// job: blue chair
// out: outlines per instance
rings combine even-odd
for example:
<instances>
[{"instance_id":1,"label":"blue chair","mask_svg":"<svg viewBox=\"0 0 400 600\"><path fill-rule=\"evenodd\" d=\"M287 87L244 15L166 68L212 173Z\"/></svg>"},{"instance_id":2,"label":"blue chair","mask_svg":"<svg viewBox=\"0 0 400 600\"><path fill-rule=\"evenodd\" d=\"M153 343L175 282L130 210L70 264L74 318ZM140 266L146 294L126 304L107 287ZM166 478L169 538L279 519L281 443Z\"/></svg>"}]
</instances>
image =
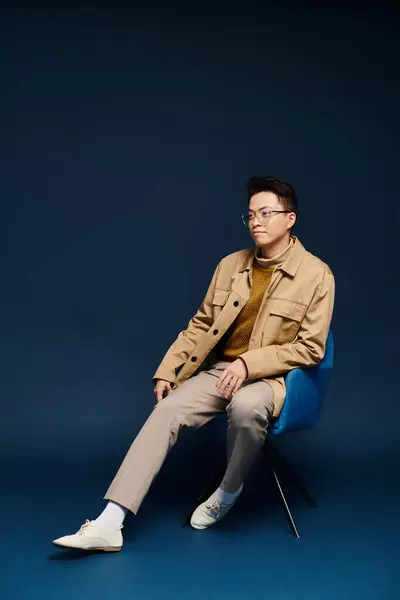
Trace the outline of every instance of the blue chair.
<instances>
[{"instance_id":1,"label":"blue chair","mask_svg":"<svg viewBox=\"0 0 400 600\"><path fill-rule=\"evenodd\" d=\"M334 350L333 332L329 330L324 357L318 365L308 368L296 368L287 373L285 377L286 393L285 401L279 416L270 423L266 441L261 451L271 470L281 498L288 521L295 536L300 537L275 468L280 467L287 472L292 481L303 494L308 504L315 508L316 504L308 491L271 441L275 437L291 431L305 430L314 427L317 423L328 386L333 364ZM192 513L199 504L205 501L220 483L223 477L226 466L218 470L219 471L198 499L195 506L182 522L181 527L189 525ZM221 414L214 421L219 421L226 424L226 414Z\"/></svg>"}]
</instances>

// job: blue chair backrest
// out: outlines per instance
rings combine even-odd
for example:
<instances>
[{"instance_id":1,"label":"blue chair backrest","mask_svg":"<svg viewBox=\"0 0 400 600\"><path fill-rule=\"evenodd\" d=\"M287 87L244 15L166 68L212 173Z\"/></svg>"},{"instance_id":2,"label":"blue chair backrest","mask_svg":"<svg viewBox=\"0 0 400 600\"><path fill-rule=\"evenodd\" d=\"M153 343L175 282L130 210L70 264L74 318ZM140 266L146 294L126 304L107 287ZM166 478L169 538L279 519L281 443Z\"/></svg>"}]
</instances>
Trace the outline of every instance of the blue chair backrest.
<instances>
[{"instance_id":1,"label":"blue chair backrest","mask_svg":"<svg viewBox=\"0 0 400 600\"><path fill-rule=\"evenodd\" d=\"M288 431L312 428L318 420L322 405L327 389L333 365L334 351L333 333L329 329L324 358L317 365L307 368L296 368L287 373L285 377L286 397L280 414L269 426L269 435L278 435Z\"/></svg>"}]
</instances>

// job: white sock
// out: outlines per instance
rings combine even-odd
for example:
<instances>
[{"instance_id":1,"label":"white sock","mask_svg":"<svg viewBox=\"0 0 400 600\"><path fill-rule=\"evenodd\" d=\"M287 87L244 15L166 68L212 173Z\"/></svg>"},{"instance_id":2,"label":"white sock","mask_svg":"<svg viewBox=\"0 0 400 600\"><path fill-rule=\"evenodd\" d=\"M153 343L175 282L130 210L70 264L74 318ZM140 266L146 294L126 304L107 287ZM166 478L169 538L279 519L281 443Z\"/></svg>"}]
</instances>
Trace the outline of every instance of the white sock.
<instances>
[{"instance_id":1,"label":"white sock","mask_svg":"<svg viewBox=\"0 0 400 600\"><path fill-rule=\"evenodd\" d=\"M223 490L219 486L216 491L211 495L208 501L209 501L217 500L224 503L225 504L232 504L239 495L241 492L243 488L243 482L237 491L232 493Z\"/></svg>"},{"instance_id":2,"label":"white sock","mask_svg":"<svg viewBox=\"0 0 400 600\"><path fill-rule=\"evenodd\" d=\"M125 507L110 500L103 511L95 521L98 526L106 531L117 531L121 529L126 515L129 510Z\"/></svg>"}]
</instances>

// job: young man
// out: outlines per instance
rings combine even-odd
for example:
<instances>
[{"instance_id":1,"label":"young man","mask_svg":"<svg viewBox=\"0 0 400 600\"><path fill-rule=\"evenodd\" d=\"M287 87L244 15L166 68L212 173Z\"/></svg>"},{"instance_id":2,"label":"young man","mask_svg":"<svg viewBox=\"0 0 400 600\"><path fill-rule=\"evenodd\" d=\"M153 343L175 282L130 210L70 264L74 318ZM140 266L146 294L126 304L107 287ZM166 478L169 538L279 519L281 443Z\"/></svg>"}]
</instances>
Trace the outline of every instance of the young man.
<instances>
[{"instance_id":1,"label":"young man","mask_svg":"<svg viewBox=\"0 0 400 600\"><path fill-rule=\"evenodd\" d=\"M85 522L77 533L53 541L58 546L90 550L119 551L123 543L121 529L128 510L136 514L150 486L175 442L182 427L200 427L225 410L228 416L227 449L227 469L219 488L192 514L191 525L197 529L204 529L216 523L230 510L240 493L249 468L264 442L271 419L279 415L285 396L284 374L297 367L313 367L323 358L334 305L334 277L328 266L306 250L291 232L296 220L298 206L295 190L289 184L268 176L251 178L247 186L249 203L248 214L241 216L248 228L256 246L223 257L216 268L204 299L197 312L166 353L153 378L157 403L148 419L131 446L105 496L109 503L96 520Z\"/></svg>"}]
</instances>

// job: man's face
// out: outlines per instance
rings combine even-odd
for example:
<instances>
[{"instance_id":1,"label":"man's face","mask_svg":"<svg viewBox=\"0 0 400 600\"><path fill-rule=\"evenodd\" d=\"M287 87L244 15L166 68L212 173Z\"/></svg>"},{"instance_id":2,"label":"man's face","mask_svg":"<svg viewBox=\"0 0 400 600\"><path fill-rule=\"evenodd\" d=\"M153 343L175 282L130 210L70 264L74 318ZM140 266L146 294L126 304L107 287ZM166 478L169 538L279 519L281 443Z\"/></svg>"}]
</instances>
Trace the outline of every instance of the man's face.
<instances>
[{"instance_id":1,"label":"man's face","mask_svg":"<svg viewBox=\"0 0 400 600\"><path fill-rule=\"evenodd\" d=\"M252 196L250 200L248 213L249 217L249 230L254 241L257 246L269 246L284 238L288 231L294 224L296 217L295 213L274 213L269 211L280 211L285 210L278 197L272 192L260 192Z\"/></svg>"}]
</instances>

